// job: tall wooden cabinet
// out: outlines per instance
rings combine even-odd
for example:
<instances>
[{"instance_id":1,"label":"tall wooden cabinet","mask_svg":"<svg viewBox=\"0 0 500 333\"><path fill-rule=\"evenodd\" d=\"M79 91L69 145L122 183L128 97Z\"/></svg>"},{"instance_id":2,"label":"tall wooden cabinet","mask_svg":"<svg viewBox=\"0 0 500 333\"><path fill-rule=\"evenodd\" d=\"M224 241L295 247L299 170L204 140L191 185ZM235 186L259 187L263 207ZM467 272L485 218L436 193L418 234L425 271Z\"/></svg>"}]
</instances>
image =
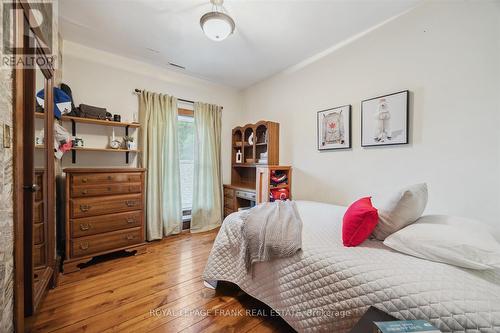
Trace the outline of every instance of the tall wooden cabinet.
<instances>
[{"instance_id":1,"label":"tall wooden cabinet","mask_svg":"<svg viewBox=\"0 0 500 333\"><path fill-rule=\"evenodd\" d=\"M145 252L144 199L144 169L130 168L115 169L107 168L98 169L94 168L68 168L64 170L66 174L66 225L65 258L63 266L63 272L68 273L79 270L79 265L88 262L95 256L121 250L134 251L138 254Z\"/></svg>"},{"instance_id":2,"label":"tall wooden cabinet","mask_svg":"<svg viewBox=\"0 0 500 333\"><path fill-rule=\"evenodd\" d=\"M231 160L232 169L231 178L231 184L224 185L224 217L241 209L245 209L251 207L255 204L271 200L271 193L277 191L276 187L281 186L282 190L287 192L286 198L291 198L291 167L287 166L283 167L279 165L279 123L268 121L260 121L254 124L249 124L237 127L232 130L232 149ZM286 183L274 184L271 179L271 172L277 172L286 174L287 179Z\"/></svg>"}]
</instances>

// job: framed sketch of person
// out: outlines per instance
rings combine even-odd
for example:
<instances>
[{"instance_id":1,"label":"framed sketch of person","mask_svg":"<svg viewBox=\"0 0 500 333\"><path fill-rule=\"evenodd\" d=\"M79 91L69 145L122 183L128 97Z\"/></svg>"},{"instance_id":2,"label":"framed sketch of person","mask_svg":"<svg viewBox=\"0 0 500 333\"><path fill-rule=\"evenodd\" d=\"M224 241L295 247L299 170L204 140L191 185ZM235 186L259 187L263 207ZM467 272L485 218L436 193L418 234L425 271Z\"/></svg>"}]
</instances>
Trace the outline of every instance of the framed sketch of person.
<instances>
[{"instance_id":1,"label":"framed sketch of person","mask_svg":"<svg viewBox=\"0 0 500 333\"><path fill-rule=\"evenodd\" d=\"M317 142L318 150L328 150L347 149L351 148L351 104L324 110L317 112Z\"/></svg>"},{"instance_id":2,"label":"framed sketch of person","mask_svg":"<svg viewBox=\"0 0 500 333\"><path fill-rule=\"evenodd\" d=\"M361 147L408 144L409 120L409 90L398 92L365 100L361 102Z\"/></svg>"}]
</instances>

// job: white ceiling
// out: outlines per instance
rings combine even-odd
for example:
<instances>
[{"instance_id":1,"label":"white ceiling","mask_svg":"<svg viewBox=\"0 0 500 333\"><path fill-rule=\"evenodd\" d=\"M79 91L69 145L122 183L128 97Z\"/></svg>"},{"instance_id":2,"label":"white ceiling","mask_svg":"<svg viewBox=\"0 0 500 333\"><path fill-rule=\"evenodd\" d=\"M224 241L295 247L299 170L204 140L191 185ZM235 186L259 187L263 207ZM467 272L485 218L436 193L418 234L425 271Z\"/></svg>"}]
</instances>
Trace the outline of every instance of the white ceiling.
<instances>
[{"instance_id":1,"label":"white ceiling","mask_svg":"<svg viewBox=\"0 0 500 333\"><path fill-rule=\"evenodd\" d=\"M305 0L301 1L226 0L223 6L236 22L236 32L223 42L214 42L205 37L199 25L199 18L212 8L208 0L157 1L137 0L64 0L59 2L60 30L63 38L99 49L108 51L163 67L173 69L168 63L172 62L186 67L185 73L237 88L244 88L264 79L370 28L414 6L419 0L335 0L329 1Z\"/></svg>"}]
</instances>

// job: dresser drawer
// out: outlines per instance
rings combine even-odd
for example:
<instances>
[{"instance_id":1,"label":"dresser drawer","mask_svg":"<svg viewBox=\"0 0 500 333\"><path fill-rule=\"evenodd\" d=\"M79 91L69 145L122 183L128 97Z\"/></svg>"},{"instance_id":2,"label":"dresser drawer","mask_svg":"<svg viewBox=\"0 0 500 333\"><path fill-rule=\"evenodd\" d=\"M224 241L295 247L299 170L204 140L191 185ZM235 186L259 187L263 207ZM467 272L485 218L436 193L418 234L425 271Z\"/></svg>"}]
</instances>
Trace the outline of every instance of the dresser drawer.
<instances>
[{"instance_id":1,"label":"dresser drawer","mask_svg":"<svg viewBox=\"0 0 500 333\"><path fill-rule=\"evenodd\" d=\"M92 185L114 183L121 183L125 182L136 183L141 183L141 173L93 173L91 174L80 174L72 175L72 180L71 184L74 186L83 185Z\"/></svg>"},{"instance_id":2,"label":"dresser drawer","mask_svg":"<svg viewBox=\"0 0 500 333\"><path fill-rule=\"evenodd\" d=\"M223 192L224 192L224 196L231 199L234 198L234 191L233 189L224 187Z\"/></svg>"},{"instance_id":3,"label":"dresser drawer","mask_svg":"<svg viewBox=\"0 0 500 333\"><path fill-rule=\"evenodd\" d=\"M234 212L234 210L232 209L224 208L224 217L226 217Z\"/></svg>"},{"instance_id":4,"label":"dresser drawer","mask_svg":"<svg viewBox=\"0 0 500 333\"><path fill-rule=\"evenodd\" d=\"M33 227L33 238L34 244L40 244L44 242L44 224L42 223L35 223Z\"/></svg>"},{"instance_id":5,"label":"dresser drawer","mask_svg":"<svg viewBox=\"0 0 500 333\"><path fill-rule=\"evenodd\" d=\"M131 195L125 195L102 197L86 198L70 199L70 218L77 218L116 213L128 211L141 210L143 206L141 194L135 194Z\"/></svg>"},{"instance_id":6,"label":"dresser drawer","mask_svg":"<svg viewBox=\"0 0 500 333\"><path fill-rule=\"evenodd\" d=\"M43 201L39 202L35 202L33 208L33 223L39 223L43 222L44 211L43 208Z\"/></svg>"},{"instance_id":7,"label":"dresser drawer","mask_svg":"<svg viewBox=\"0 0 500 333\"><path fill-rule=\"evenodd\" d=\"M71 188L71 197L87 197L105 195L121 194L136 193L141 193L141 183L133 183L129 184L125 183L118 183L114 184L109 184L89 185L75 186Z\"/></svg>"},{"instance_id":8,"label":"dresser drawer","mask_svg":"<svg viewBox=\"0 0 500 333\"><path fill-rule=\"evenodd\" d=\"M77 257L86 256L101 252L125 247L143 242L141 228L135 228L133 229L129 229L98 235L83 237L71 240L71 244L72 256Z\"/></svg>"},{"instance_id":9,"label":"dresser drawer","mask_svg":"<svg viewBox=\"0 0 500 333\"><path fill-rule=\"evenodd\" d=\"M224 196L224 207L232 210L234 209L234 203L235 199L234 198L230 198L226 196L225 198Z\"/></svg>"},{"instance_id":10,"label":"dresser drawer","mask_svg":"<svg viewBox=\"0 0 500 333\"><path fill-rule=\"evenodd\" d=\"M33 248L33 263L34 267L37 267L46 265L46 251L45 244L40 244L42 245L34 245Z\"/></svg>"},{"instance_id":11,"label":"dresser drawer","mask_svg":"<svg viewBox=\"0 0 500 333\"><path fill-rule=\"evenodd\" d=\"M72 237L79 237L92 235L130 228L142 226L143 216L143 211L133 211L124 213L112 214L93 217L74 219L70 221Z\"/></svg>"}]
</instances>

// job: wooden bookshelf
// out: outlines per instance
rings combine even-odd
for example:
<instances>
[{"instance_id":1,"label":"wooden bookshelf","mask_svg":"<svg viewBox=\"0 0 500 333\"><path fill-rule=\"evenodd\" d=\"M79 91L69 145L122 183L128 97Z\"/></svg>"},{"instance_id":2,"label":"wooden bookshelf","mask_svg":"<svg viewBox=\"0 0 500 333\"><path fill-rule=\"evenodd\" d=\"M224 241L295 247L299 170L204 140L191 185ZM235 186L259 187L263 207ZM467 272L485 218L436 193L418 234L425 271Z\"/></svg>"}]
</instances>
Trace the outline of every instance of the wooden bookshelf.
<instances>
[{"instance_id":1,"label":"wooden bookshelf","mask_svg":"<svg viewBox=\"0 0 500 333\"><path fill-rule=\"evenodd\" d=\"M232 152L231 156L232 162L232 167L231 184L244 184L250 187L251 190L255 190L256 172L256 168L260 165L279 164L279 123L268 121L260 121L254 124L249 124L237 127L232 130ZM262 154L267 153L267 162L262 164L257 163L262 158ZM238 163L236 158L239 150L242 155L242 162Z\"/></svg>"},{"instance_id":2,"label":"wooden bookshelf","mask_svg":"<svg viewBox=\"0 0 500 333\"><path fill-rule=\"evenodd\" d=\"M224 185L224 217L242 208L251 206L253 201L258 203L270 200L270 194L272 191L287 190L289 199L291 195L291 167L287 166L279 166L279 123L267 121L260 121L254 124L249 124L237 127L232 130L231 155L232 172L230 185ZM286 172L287 177L287 181L279 184L273 184L270 179L272 171ZM254 200L244 196L238 196L238 190L253 194ZM265 163L258 163L264 153L267 153L267 159ZM236 158L239 150L242 155L242 160L239 164Z\"/></svg>"}]
</instances>

